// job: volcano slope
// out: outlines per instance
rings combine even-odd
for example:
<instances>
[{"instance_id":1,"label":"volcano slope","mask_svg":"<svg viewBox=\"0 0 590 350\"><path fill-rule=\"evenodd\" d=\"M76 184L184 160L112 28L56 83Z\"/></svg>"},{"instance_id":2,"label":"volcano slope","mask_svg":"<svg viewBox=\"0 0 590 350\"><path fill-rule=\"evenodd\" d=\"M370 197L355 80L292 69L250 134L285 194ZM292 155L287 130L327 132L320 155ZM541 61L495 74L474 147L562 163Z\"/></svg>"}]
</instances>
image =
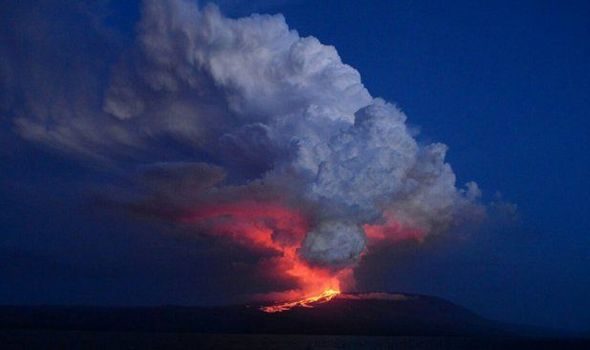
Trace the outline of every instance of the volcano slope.
<instances>
[{"instance_id":1,"label":"volcano slope","mask_svg":"<svg viewBox=\"0 0 590 350\"><path fill-rule=\"evenodd\" d=\"M238 305L214 307L186 307L174 306L125 308L78 306L0 306L0 326L4 329L67 329L101 331L169 331L211 333L307 334L382 335L461 336L493 336L510 335L510 329L506 325L485 319L462 307L440 298L422 295L377 293L350 294L345 292L329 300L296 307L282 312L269 313L263 311L263 305Z\"/></svg>"},{"instance_id":2,"label":"volcano slope","mask_svg":"<svg viewBox=\"0 0 590 350\"><path fill-rule=\"evenodd\" d=\"M243 349L270 348L305 349L322 348L385 348L401 346L410 349L455 348L583 348L590 344L584 339L572 339L558 333L527 327L510 325L486 319L458 305L437 297L409 294L371 293L342 293L327 299L296 306L280 312L264 312L266 305L240 305L213 307L196 307L172 306L150 307L34 306L0 306L0 341L4 348L53 348L88 348L89 344L111 348L230 348Z\"/></svg>"}]
</instances>

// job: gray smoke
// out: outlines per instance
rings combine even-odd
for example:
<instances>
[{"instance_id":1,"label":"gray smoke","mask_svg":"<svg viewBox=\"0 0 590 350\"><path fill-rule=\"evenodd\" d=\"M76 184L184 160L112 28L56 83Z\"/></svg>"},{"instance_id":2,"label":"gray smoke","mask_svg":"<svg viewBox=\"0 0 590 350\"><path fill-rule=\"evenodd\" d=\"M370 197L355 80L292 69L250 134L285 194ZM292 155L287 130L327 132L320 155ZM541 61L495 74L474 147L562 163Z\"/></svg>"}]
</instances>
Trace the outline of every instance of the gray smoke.
<instances>
[{"instance_id":1,"label":"gray smoke","mask_svg":"<svg viewBox=\"0 0 590 350\"><path fill-rule=\"evenodd\" d=\"M296 31L289 29L282 15L257 15L236 19L225 18L212 4L200 9L195 3L182 0L145 0L135 45L127 50L112 68L108 86L97 96L89 89L82 89L69 101L53 104L52 99L30 101L31 108L13 118L14 129L23 137L82 158L114 163L133 160L137 164L154 161L140 177L144 200L148 196L152 204L186 208L195 203L251 197L279 198L309 213L312 225L298 253L312 264L338 268L355 264L367 242L362 225L384 223L384 213L391 213L401 225L427 233L441 232L478 207L479 188L472 182L459 189L451 165L445 162L446 145L438 143L424 145L417 142L406 124L406 115L394 105L370 95L356 70L342 62L335 48L321 44L315 37L300 37ZM100 104L78 103L98 100ZM177 148L185 150L181 158Z\"/></svg>"},{"instance_id":2,"label":"gray smoke","mask_svg":"<svg viewBox=\"0 0 590 350\"><path fill-rule=\"evenodd\" d=\"M313 264L326 265L337 268L340 264L346 266L350 261L354 261L361 253L365 247L365 237L362 229L355 222L335 221L322 221L318 226L309 232L302 244L301 253L303 257Z\"/></svg>"}]
</instances>

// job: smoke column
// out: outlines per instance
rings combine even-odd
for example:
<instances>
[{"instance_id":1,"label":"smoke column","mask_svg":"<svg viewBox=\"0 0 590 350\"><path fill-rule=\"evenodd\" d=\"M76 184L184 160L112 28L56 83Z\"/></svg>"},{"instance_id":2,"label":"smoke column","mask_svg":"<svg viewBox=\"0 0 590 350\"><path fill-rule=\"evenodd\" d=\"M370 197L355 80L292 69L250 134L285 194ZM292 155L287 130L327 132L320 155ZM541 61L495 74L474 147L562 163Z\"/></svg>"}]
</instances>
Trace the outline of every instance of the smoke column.
<instances>
[{"instance_id":1,"label":"smoke column","mask_svg":"<svg viewBox=\"0 0 590 350\"><path fill-rule=\"evenodd\" d=\"M293 289L272 291L276 297L287 298L333 288L351 288L354 267L372 247L405 239L423 240L427 235L443 232L465 218L482 212L477 185L473 181L459 189L451 166L445 162L446 146L440 143L419 144L406 125L406 115L394 105L369 94L356 70L342 62L334 47L321 44L315 37L303 37L289 29L282 15L257 15L236 19L225 18L214 5L202 7L184 0L145 0L135 42L111 67L107 86L97 95L83 89L71 100L43 109L35 108L14 117L14 130L26 139L41 143L79 158L106 164L132 164L136 167L132 194L115 199L131 210L189 226L193 231L272 253L259 260L260 269L270 269L294 282Z\"/></svg>"}]
</instances>

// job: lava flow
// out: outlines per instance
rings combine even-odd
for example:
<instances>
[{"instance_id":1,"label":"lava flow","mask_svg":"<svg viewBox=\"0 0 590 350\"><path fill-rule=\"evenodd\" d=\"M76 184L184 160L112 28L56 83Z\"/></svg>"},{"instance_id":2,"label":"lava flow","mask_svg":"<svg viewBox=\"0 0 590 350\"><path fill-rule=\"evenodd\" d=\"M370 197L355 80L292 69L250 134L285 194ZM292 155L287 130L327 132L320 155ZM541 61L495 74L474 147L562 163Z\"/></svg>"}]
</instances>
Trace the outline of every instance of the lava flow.
<instances>
[{"instance_id":1,"label":"lava flow","mask_svg":"<svg viewBox=\"0 0 590 350\"><path fill-rule=\"evenodd\" d=\"M326 289L325 291L318 295L311 296L300 300L289 302L273 305L261 307L260 310L269 313L273 313L285 311L290 310L296 307L312 308L315 304L319 304L328 302L341 293L339 290L331 289Z\"/></svg>"}]
</instances>

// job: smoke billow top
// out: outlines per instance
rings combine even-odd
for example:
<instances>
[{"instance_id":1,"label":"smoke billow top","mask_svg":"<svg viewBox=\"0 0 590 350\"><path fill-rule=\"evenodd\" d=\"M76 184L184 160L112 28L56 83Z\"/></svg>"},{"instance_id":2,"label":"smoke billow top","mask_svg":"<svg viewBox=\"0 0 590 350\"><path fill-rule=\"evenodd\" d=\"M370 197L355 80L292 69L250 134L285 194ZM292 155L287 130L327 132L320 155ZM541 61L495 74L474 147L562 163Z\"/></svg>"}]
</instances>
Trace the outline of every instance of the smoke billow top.
<instances>
[{"instance_id":1,"label":"smoke billow top","mask_svg":"<svg viewBox=\"0 0 590 350\"><path fill-rule=\"evenodd\" d=\"M334 47L321 44L315 37L302 37L288 27L282 15L257 15L236 19L224 17L214 5L202 7L184 0L163 1L145 0L134 46L126 49L109 70L108 84L99 92L80 91L74 97L53 103L51 108L29 108L13 118L15 130L25 138L84 159L113 164L134 164L133 189L116 199L130 209L192 227L197 232L274 252L259 262L260 268L275 270L296 281L292 290L310 290L350 281L350 271L371 246L411 238L420 240L430 234L444 231L466 217L481 213L478 186L472 182L459 189L451 166L445 162L446 145L440 143L420 144L406 125L406 115L394 105L371 95L363 85L358 71L342 62Z\"/></svg>"}]
</instances>

